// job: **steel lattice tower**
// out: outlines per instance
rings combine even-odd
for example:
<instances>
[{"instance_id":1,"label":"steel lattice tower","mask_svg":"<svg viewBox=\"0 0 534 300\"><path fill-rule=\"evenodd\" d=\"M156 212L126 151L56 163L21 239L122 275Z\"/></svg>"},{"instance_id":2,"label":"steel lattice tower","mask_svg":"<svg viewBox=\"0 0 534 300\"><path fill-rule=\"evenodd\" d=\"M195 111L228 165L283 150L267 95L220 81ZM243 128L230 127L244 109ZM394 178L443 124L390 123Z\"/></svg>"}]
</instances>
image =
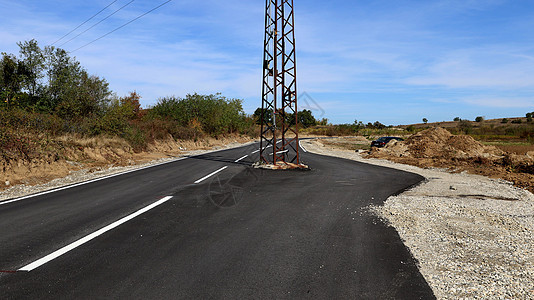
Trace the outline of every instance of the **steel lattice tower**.
<instances>
[{"instance_id":1,"label":"steel lattice tower","mask_svg":"<svg viewBox=\"0 0 534 300\"><path fill-rule=\"evenodd\" d=\"M263 71L262 110L261 122L260 163L267 164L291 163L300 164L299 156L298 137L297 96L296 71L296 61L293 0L266 0L266 7Z\"/></svg>"}]
</instances>

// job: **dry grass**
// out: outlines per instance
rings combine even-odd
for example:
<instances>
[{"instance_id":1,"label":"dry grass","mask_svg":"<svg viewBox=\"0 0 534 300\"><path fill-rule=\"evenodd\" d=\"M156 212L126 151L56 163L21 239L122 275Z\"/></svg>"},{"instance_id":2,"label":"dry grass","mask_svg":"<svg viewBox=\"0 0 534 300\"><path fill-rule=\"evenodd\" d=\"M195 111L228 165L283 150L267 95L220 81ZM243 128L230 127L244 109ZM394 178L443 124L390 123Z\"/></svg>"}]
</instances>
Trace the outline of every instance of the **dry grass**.
<instances>
[{"instance_id":1,"label":"dry grass","mask_svg":"<svg viewBox=\"0 0 534 300\"><path fill-rule=\"evenodd\" d=\"M529 152L534 152L534 145L530 144L521 144L517 145L494 145L498 148L506 152L515 154L520 155L524 155L528 153Z\"/></svg>"},{"instance_id":2,"label":"dry grass","mask_svg":"<svg viewBox=\"0 0 534 300\"><path fill-rule=\"evenodd\" d=\"M53 139L72 146L96 148L110 147L115 148L129 148L128 142L118 137L99 136L93 137L83 137L79 135L75 134L70 134L66 135L62 135Z\"/></svg>"},{"instance_id":3,"label":"dry grass","mask_svg":"<svg viewBox=\"0 0 534 300\"><path fill-rule=\"evenodd\" d=\"M370 150L370 141L363 137L346 137L342 139L329 139L319 140L322 144L326 146L330 146L334 148L348 150Z\"/></svg>"}]
</instances>

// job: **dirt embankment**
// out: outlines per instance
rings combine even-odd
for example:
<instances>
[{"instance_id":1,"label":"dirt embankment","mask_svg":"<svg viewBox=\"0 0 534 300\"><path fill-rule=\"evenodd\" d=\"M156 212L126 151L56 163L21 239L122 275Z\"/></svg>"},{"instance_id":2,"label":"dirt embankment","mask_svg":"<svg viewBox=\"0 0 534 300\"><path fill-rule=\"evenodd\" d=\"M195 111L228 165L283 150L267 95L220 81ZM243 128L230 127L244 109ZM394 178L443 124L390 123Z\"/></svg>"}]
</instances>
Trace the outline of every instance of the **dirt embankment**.
<instances>
[{"instance_id":1,"label":"dirt embankment","mask_svg":"<svg viewBox=\"0 0 534 300\"><path fill-rule=\"evenodd\" d=\"M28 155L0 155L0 191L19 184L34 185L44 183L56 178L62 178L73 172L84 169L91 173L111 167L135 165L158 159L183 155L195 150L208 150L234 143L244 143L253 141L253 139L240 136L233 136L219 139L205 138L197 141L181 140L176 141L171 137L164 140L156 141L148 146L147 150L142 152L135 152L127 142L121 139L101 137L95 138L82 138L74 136L65 136L57 138L44 140L32 148Z\"/></svg>"},{"instance_id":2,"label":"dirt embankment","mask_svg":"<svg viewBox=\"0 0 534 300\"><path fill-rule=\"evenodd\" d=\"M501 178L514 183L517 186L534 192L534 152L529 152L524 155L519 155L503 151L493 146L484 145L469 136L463 135L454 135L442 128L431 128L411 136L404 141L392 141L383 148L374 148L367 152L362 154L363 157L385 159L404 164L408 164L420 167L431 167L446 168L453 172L459 172L466 171L470 173L483 175L495 178Z\"/></svg>"}]
</instances>

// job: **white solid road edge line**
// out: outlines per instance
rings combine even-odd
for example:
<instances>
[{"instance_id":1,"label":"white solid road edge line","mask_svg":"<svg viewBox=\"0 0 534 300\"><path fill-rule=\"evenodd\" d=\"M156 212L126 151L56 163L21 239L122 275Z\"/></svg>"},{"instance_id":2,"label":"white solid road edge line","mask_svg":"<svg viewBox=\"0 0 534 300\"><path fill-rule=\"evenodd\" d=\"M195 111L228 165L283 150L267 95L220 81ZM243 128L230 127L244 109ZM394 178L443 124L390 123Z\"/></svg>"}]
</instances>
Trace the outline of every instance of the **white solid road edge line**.
<instances>
[{"instance_id":1,"label":"white solid road edge line","mask_svg":"<svg viewBox=\"0 0 534 300\"><path fill-rule=\"evenodd\" d=\"M200 183L201 182L218 173L226 169L227 168L229 167L227 166L224 167L218 170L213 172L206 176L194 182L196 184Z\"/></svg>"},{"instance_id":2,"label":"white solid road edge line","mask_svg":"<svg viewBox=\"0 0 534 300\"><path fill-rule=\"evenodd\" d=\"M182 158L175 159L157 164L151 165L122 172L101 177L94 179L73 184L41 192L29 195L6 201L0 202L0 206L10 203L16 202L27 199L56 192L87 184L99 181L126 174L138 171L171 163L189 158L190 157L180 157Z\"/></svg>"},{"instance_id":3,"label":"white solid road edge line","mask_svg":"<svg viewBox=\"0 0 534 300\"><path fill-rule=\"evenodd\" d=\"M307 153L308 152L302 145L300 139L299 141L299 145L302 150Z\"/></svg>"},{"instance_id":4,"label":"white solid road edge line","mask_svg":"<svg viewBox=\"0 0 534 300\"><path fill-rule=\"evenodd\" d=\"M236 160L235 162L239 162L244 159L248 157L248 155L246 155Z\"/></svg>"},{"instance_id":5,"label":"white solid road edge line","mask_svg":"<svg viewBox=\"0 0 534 300\"><path fill-rule=\"evenodd\" d=\"M91 234L86 236L81 239L70 244L50 254L32 263L17 270L23 272L28 272L33 270L62 255L99 236L142 214L166 202L172 198L172 196L167 196L156 202L109 225Z\"/></svg>"}]
</instances>

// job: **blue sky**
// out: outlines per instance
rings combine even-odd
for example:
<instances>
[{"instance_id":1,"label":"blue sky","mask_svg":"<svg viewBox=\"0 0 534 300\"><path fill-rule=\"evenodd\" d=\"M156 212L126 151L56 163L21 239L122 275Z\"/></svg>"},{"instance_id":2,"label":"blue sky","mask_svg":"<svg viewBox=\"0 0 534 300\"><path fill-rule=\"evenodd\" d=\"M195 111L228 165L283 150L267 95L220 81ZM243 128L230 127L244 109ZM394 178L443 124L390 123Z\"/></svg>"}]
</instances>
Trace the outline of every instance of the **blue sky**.
<instances>
[{"instance_id":1,"label":"blue sky","mask_svg":"<svg viewBox=\"0 0 534 300\"><path fill-rule=\"evenodd\" d=\"M393 125L421 122L422 117L432 121L448 121L457 116L466 119L523 116L534 109L534 1L513 0L383 1L361 0L295 1L298 72L298 90L307 94L300 103L300 107L312 108L315 116L328 118L332 123L352 123L355 119L367 122L379 121ZM245 112L252 113L261 103L261 68L265 1L174 0L159 9L91 45L72 53L90 73L106 78L112 90L121 96L135 89L142 97L144 107L154 104L159 97L192 93L207 94L221 92L224 96L244 99ZM72 1L56 1L0 0L0 51L17 54L17 42L35 38L41 46L49 45L109 4L112 0ZM61 47L71 51L97 38L165 1L136 0L125 8L83 35ZM132 0L118 0L106 10L56 45L60 45Z\"/></svg>"}]
</instances>

